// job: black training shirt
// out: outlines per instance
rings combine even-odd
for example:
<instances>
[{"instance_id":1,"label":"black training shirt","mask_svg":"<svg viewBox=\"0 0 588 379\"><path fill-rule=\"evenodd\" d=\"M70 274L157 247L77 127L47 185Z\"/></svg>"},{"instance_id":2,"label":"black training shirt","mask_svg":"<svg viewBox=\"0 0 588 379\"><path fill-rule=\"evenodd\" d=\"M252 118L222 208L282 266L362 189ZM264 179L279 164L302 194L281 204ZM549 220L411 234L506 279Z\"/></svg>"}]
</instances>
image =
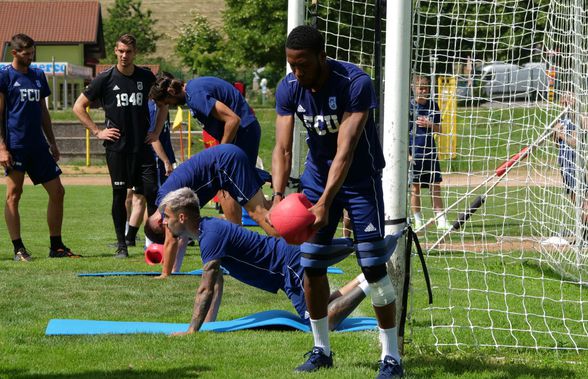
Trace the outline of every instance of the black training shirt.
<instances>
[{"instance_id":1,"label":"black training shirt","mask_svg":"<svg viewBox=\"0 0 588 379\"><path fill-rule=\"evenodd\" d=\"M104 145L107 150L115 151L138 152L142 149L146 135L150 125L148 105L148 93L155 80L155 76L150 70L136 66L132 75L128 76L124 75L114 66L99 74L85 89L84 94L90 101L99 100L105 112L107 129L113 127L119 129L121 134L119 140L113 142L104 140Z\"/></svg>"}]
</instances>

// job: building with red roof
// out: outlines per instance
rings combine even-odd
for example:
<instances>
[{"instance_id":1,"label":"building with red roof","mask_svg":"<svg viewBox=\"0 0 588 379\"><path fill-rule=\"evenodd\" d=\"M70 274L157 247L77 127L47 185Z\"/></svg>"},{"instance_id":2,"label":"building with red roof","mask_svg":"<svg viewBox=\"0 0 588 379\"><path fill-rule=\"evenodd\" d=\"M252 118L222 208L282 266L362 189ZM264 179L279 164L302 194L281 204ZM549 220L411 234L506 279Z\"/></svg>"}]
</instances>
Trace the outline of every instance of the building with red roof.
<instances>
[{"instance_id":1,"label":"building with red roof","mask_svg":"<svg viewBox=\"0 0 588 379\"><path fill-rule=\"evenodd\" d=\"M10 41L14 34L25 33L36 41L36 55L34 65L44 70L55 97L50 99L50 104L58 108L66 108L72 104L94 74L94 69L99 60L105 57L105 50L102 23L101 7L99 1L48 1L44 2L28 1L0 1L0 60L6 64L12 61Z\"/></svg>"}]
</instances>

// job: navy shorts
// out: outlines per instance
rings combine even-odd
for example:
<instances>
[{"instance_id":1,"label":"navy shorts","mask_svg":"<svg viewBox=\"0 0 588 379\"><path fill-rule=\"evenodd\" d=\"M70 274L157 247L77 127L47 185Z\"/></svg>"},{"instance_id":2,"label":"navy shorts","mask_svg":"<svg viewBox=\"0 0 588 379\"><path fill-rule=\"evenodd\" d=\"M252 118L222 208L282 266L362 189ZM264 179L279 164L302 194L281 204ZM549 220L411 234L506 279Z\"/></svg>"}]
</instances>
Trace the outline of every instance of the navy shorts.
<instances>
[{"instance_id":1,"label":"navy shorts","mask_svg":"<svg viewBox=\"0 0 588 379\"><path fill-rule=\"evenodd\" d=\"M303 284L303 278L304 268L298 263L293 263L287 267L287 271L284 274L284 286L283 290L291 302L300 317L309 324L310 316L307 310L304 293Z\"/></svg>"},{"instance_id":2,"label":"navy shorts","mask_svg":"<svg viewBox=\"0 0 588 379\"><path fill-rule=\"evenodd\" d=\"M567 194L575 193L576 187L575 189L576 183L576 175L578 171L575 161L568 159L565 157L559 157L558 162L560 165L560 170L565 189Z\"/></svg>"},{"instance_id":3,"label":"navy shorts","mask_svg":"<svg viewBox=\"0 0 588 379\"><path fill-rule=\"evenodd\" d=\"M210 196L208 200L212 199L216 193L220 189L226 190L241 206L245 206L250 200L260 189L263 185L263 182L257 173L256 169L249 162L245 156L241 151L237 151L233 158L221 162L217 162L218 166L218 188L214 184L208 186L211 191ZM196 192L200 197L200 191Z\"/></svg>"},{"instance_id":4,"label":"navy shorts","mask_svg":"<svg viewBox=\"0 0 588 379\"><path fill-rule=\"evenodd\" d=\"M329 211L329 224L317 232L314 242L320 244L330 245L342 216L343 209L347 210L352 223L352 227L356 241L374 241L384 237L384 208L381 173L377 173L360 181L344 184L337 194ZM324 183L318 176L307 169L300 178L303 192L312 203L316 203L324 191Z\"/></svg>"},{"instance_id":5,"label":"navy shorts","mask_svg":"<svg viewBox=\"0 0 588 379\"><path fill-rule=\"evenodd\" d=\"M412 184L420 184L424 186L422 187L427 187L429 184L442 182L441 171L439 162L435 153L434 157L414 157L412 161Z\"/></svg>"},{"instance_id":6,"label":"navy shorts","mask_svg":"<svg viewBox=\"0 0 588 379\"><path fill-rule=\"evenodd\" d=\"M27 149L15 149L10 151L13 161L12 169L18 171L27 173L34 185L46 183L58 177L62 172L51 153L50 152L48 147L41 147L33 150ZM6 171L6 175L8 175L8 171Z\"/></svg>"},{"instance_id":7,"label":"navy shorts","mask_svg":"<svg viewBox=\"0 0 588 379\"><path fill-rule=\"evenodd\" d=\"M261 128L259 123L256 119L256 121L244 128L239 128L237 135L235 139L234 144L239 147L244 151L253 167L256 167L257 159L259 151L260 142L261 134Z\"/></svg>"}]
</instances>

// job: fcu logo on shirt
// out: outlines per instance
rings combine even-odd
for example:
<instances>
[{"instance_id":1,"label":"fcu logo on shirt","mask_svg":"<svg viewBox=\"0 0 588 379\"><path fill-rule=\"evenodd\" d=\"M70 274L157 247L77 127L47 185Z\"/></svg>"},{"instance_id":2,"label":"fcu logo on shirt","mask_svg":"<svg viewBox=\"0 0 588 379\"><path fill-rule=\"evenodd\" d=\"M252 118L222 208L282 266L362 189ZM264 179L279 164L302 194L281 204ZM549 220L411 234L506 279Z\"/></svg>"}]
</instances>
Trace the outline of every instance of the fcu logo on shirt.
<instances>
[{"instance_id":1,"label":"fcu logo on shirt","mask_svg":"<svg viewBox=\"0 0 588 379\"><path fill-rule=\"evenodd\" d=\"M20 101L22 102L29 101L33 102L31 101L39 102L41 97L40 92L40 90L36 89L20 89Z\"/></svg>"},{"instance_id":2,"label":"fcu logo on shirt","mask_svg":"<svg viewBox=\"0 0 588 379\"><path fill-rule=\"evenodd\" d=\"M309 131L313 130L320 136L326 135L328 133L337 133L340 126L336 115L322 115L310 116L304 115L303 118L304 125Z\"/></svg>"}]
</instances>

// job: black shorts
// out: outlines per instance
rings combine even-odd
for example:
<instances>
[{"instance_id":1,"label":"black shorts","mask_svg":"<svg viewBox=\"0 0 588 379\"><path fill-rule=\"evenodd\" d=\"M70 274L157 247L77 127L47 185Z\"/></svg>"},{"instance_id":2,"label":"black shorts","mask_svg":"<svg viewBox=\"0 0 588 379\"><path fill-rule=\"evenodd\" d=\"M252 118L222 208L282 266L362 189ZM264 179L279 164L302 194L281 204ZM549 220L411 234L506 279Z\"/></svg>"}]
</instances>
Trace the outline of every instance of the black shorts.
<instances>
[{"instance_id":1,"label":"black shorts","mask_svg":"<svg viewBox=\"0 0 588 379\"><path fill-rule=\"evenodd\" d=\"M106 159L111 179L112 189L123 189L132 188L136 194L144 194L144 188L157 187L157 174L155 160L153 153L149 146L145 145L141 152L135 153L121 152L106 150Z\"/></svg>"}]
</instances>

